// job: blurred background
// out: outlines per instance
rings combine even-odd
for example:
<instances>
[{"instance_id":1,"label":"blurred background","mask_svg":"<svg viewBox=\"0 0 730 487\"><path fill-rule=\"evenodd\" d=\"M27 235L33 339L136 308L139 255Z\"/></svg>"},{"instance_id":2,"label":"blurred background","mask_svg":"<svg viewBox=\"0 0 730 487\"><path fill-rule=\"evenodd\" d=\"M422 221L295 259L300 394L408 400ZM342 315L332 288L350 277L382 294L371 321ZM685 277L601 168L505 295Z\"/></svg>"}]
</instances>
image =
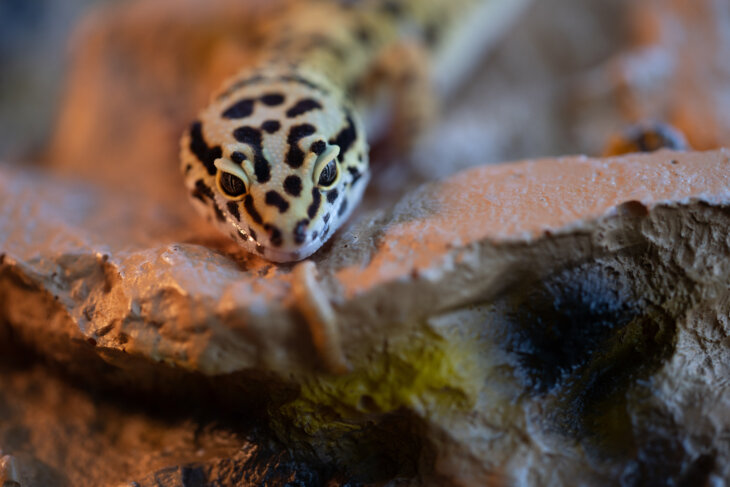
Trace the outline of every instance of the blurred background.
<instances>
[{"instance_id":1,"label":"blurred background","mask_svg":"<svg viewBox=\"0 0 730 487\"><path fill-rule=\"evenodd\" d=\"M407 179L420 181L440 178L467 166L524 158L579 153L599 156L608 139L633 123L658 120L676 125L697 149L710 149L728 142L730 128L730 4L722 0L545 0L533 3L516 24L510 26L484 59L474 61L480 67L454 99L446 100L437 127L440 143L430 143L426 136ZM262 34L256 20L290 0L251 1L219 0L205 2L198 0L0 0L0 159L19 161L42 160L49 166L100 182L129 183L139 190L135 168L160 168L160 175L176 165L179 134L222 81L255 58ZM99 159L103 153L105 171L99 171Z\"/></svg>"},{"instance_id":2,"label":"blurred background","mask_svg":"<svg viewBox=\"0 0 730 487\"><path fill-rule=\"evenodd\" d=\"M291 0L248 1L232 0L153 0L0 0L0 160L11 162L39 162L60 173L129 191L152 193L168 200L182 198L182 185L171 184L160 193L159 180L168 180L177 170L179 135L224 79L256 58L261 35L258 19ZM626 123L615 99L616 87L605 81L606 66L634 42L627 0L552 0L533 3L516 24L508 26L484 59L475 59L476 71L454 98L444 101L442 114L433 130L439 138L426 136L409 163L378 171L372 188L394 193L391 199L378 194L378 202L398 198L404 190L426 181L441 178L469 166L524 158L583 152L597 155L611 130L617 130ZM599 82L585 82L591 75ZM139 179L140 170L149 177Z\"/></svg>"},{"instance_id":3,"label":"blurred background","mask_svg":"<svg viewBox=\"0 0 730 487\"><path fill-rule=\"evenodd\" d=\"M0 163L34 164L130 195L137 191L158 199L180 217L166 224L198 230L201 222L189 207L177 167L180 134L224 79L260 55L260 19L288 0L0 0ZM444 101L442 114L407 165L378 168L364 204L387 206L420 182L441 178L468 166L527 158L579 153L600 155L608 139L634 123L653 120L670 123L682 131L696 150L730 145L730 3L726 0L536 0L483 59L475 60L477 70L453 99ZM160 466L189 461L206 442L226 451L238 452L244 435L203 431L194 420L171 425L114 401L100 402L63 380L51 378L42 366L19 370L14 362L10 372L0 373L0 446L10 451L33 451L39 458L28 460L44 475L59 481L37 485L94 485L142 474ZM90 464L105 470L89 478ZM21 218L18 227L34 222Z\"/></svg>"},{"instance_id":4,"label":"blurred background","mask_svg":"<svg viewBox=\"0 0 730 487\"><path fill-rule=\"evenodd\" d=\"M108 0L0 0L0 158L17 157L36 151L48 138L59 104L59 97L68 56L68 42L73 28L79 17L90 5L112 1Z\"/></svg>"}]
</instances>

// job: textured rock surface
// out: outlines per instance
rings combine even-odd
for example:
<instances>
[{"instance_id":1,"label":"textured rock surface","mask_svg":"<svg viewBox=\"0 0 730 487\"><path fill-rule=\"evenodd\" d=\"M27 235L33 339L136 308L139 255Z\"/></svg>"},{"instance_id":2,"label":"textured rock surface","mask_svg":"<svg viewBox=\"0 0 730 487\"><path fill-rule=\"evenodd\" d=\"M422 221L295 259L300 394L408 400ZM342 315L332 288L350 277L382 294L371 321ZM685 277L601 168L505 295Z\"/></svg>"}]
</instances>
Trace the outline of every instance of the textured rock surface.
<instances>
[{"instance_id":1,"label":"textured rock surface","mask_svg":"<svg viewBox=\"0 0 730 487\"><path fill-rule=\"evenodd\" d=\"M24 487L125 485L121 480L134 478L143 486L195 486L202 477L223 485L260 485L265 481L278 486L297 479L327 481L325 474L292 460L284 453L274 453L247 438L255 429L247 416L233 418L205 409L182 409L174 403L125 395L120 390L91 393L81 388L70 387L67 379L48 372L48 368L29 362L28 357L8 356L8 350L3 346L3 359L0 363L0 440L6 452L13 452L14 477ZM0 480L3 480L3 461L0 459Z\"/></svg>"},{"instance_id":2,"label":"textured rock surface","mask_svg":"<svg viewBox=\"0 0 730 487\"><path fill-rule=\"evenodd\" d=\"M191 214L177 177L177 136L221 79L256 51L256 20L272 2L243 20L241 2L139 1L97 12L77 35L73 67L57 133L46 158L54 173L0 165L0 475L19 477L25 485L195 485L200 483L325 485L398 479L419 484L635 485L727 483L729 458L728 323L728 152L668 153L603 160L580 158L545 159L457 172L487 162L549 153L598 152L607 134L636 117L621 100L646 87L614 79L616 66L635 66L640 77L653 73L651 63L625 64L635 53L618 57L586 76L576 75L614 54L621 38L621 2L558 0L538 3L449 110L409 164L379 165L361 213L315 259L320 290L333 305L338 327L324 346L295 305L292 266L277 267L246 255ZM729 12L705 1L695 15L677 15L683 2L647 2L665 26L680 23L692 43L664 42L664 52L680 66L699 49L707 50L701 69L674 72L676 81L642 99L641 113L678 122L681 109L714 128L701 145L704 123L683 125L699 148L725 143L723 54L728 38L713 34ZM336 376L327 365L342 354L350 372ZM693 103L699 92L718 103ZM451 178L419 188L420 181ZM633 44L641 44L644 33L637 29Z\"/></svg>"},{"instance_id":3,"label":"textured rock surface","mask_svg":"<svg viewBox=\"0 0 730 487\"><path fill-rule=\"evenodd\" d=\"M721 441L730 426L724 416L730 397L722 370L728 358L725 318L727 303L730 154L725 151L703 153L661 153L610 160L564 158L473 169L413 192L390 211L367 215L316 257L322 287L335 306L341 347L352 371L333 377L321 367L328 350L318 349L292 303L290 269L182 240L186 228L143 200L121 204L123 196L70 187L58 180L4 169L2 174L3 216L2 312L16 340L92 383L170 394L207 392L230 408L253 407L251 394L259 395L275 431L294 446L313 445L311 461L332 465L368 465L350 474L371 481L422 470L418 463L433 457L435 472L422 472L472 484L494 478L521 478L540 483L557 480L657 482L694 475L695 462L713 462L703 474L727 477L728 452ZM398 431L402 462L388 467L375 453L395 454L379 442ZM699 389L713 401L692 402ZM16 226L20 213L35 225ZM661 448L661 460L651 450Z\"/></svg>"},{"instance_id":4,"label":"textured rock surface","mask_svg":"<svg viewBox=\"0 0 730 487\"><path fill-rule=\"evenodd\" d=\"M210 374L224 374L252 367L265 367L281 373L316 369L316 359L308 349L294 354L306 332L292 311L290 266L274 266L253 256L239 254L222 237L218 248L185 241L195 230L147 200L125 201L125 194L112 195L40 175L5 169L0 183L4 213L0 222L4 268L28 285L48 290L48 296L34 295L62 311L51 327L41 312L36 327L25 326L19 331L34 337L43 335L47 353L63 353L54 336L69 346L77 336L85 349L90 341L103 354L107 348ZM694 197L715 205L724 203L728 195L727 152L664 153L613 160L569 158L472 169L441 183L426 186L405 198L390 211L368 215L315 257L325 287L336 304L343 344L349 357L360 355L357 350L365 337L387 331L394 334L393 323L408 322L482 297L492 280L502 285L506 276L486 266L489 242L529 242L546 232L556 234L584 220L597 219L622 203L639 214L658 201L681 202ZM7 311L11 321L27 321L31 311L12 305ZM511 261L506 255L491 255L498 269ZM610 248L620 244L608 241L598 243Z\"/></svg>"}]
</instances>

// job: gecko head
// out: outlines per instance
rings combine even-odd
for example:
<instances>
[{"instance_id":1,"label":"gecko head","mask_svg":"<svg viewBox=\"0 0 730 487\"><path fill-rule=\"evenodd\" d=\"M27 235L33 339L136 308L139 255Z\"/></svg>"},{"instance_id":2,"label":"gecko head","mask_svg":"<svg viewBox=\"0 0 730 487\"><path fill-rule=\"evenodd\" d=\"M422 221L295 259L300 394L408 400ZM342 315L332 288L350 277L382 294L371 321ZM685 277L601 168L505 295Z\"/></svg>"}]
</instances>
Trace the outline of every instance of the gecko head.
<instances>
[{"instance_id":1,"label":"gecko head","mask_svg":"<svg viewBox=\"0 0 730 487\"><path fill-rule=\"evenodd\" d=\"M182 165L187 185L197 205L216 225L249 251L276 262L288 262L304 259L321 247L347 218L360 199L367 181L367 145L360 121L332 88L300 75L270 75L237 82L241 86L229 88L208 107L182 139Z\"/></svg>"}]
</instances>

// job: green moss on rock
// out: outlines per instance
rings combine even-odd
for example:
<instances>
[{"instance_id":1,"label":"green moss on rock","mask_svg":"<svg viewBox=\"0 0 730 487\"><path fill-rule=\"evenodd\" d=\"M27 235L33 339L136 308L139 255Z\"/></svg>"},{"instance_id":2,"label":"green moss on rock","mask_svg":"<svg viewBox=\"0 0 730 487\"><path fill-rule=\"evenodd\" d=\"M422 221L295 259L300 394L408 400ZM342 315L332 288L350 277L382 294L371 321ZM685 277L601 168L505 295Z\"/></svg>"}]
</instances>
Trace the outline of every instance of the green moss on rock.
<instances>
[{"instance_id":1,"label":"green moss on rock","mask_svg":"<svg viewBox=\"0 0 730 487\"><path fill-rule=\"evenodd\" d=\"M380 462L386 458L399 464L399 468L417 462L421 447L419 429L425 418L453 414L461 414L473 408L483 377L476 364L474 345L451 338L447 339L430 330L423 330L417 334L406 337L397 342L390 342L366 361L356 364L351 372L343 376L324 375L308 376L302 379L300 393L297 398L272 412L274 428L291 443L292 439L309 447L321 458L351 464L372 461Z\"/></svg>"}]
</instances>

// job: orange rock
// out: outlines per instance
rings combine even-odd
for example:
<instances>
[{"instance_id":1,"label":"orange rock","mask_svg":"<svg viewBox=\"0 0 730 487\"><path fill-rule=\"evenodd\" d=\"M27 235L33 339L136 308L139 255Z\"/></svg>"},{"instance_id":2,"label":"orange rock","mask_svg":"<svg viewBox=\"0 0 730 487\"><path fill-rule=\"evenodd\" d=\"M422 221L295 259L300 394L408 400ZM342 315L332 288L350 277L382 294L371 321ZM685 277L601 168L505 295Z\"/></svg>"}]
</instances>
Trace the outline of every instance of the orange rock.
<instances>
[{"instance_id":1,"label":"orange rock","mask_svg":"<svg viewBox=\"0 0 730 487\"><path fill-rule=\"evenodd\" d=\"M89 383L123 386L160 395L213 391L226 407L247 408L253 396L265 401L270 391L295 391L299 380L319 400L270 416L291 445L304 445L324 462L344 468L368 452L342 435L341 425L368 435L367 425L388 417L388 408L405 408L421 426L394 424L409 431L424 431L437 459L429 473L459 486L518 478L577 478L589 483L613 479L626 460L612 452L612 438L571 401L606 367L616 367L616 387L598 398L611 404L638 387L637 376L668 387L677 379L690 391L699 379L682 363L726 365L727 347L701 338L724 312L730 268L727 258L730 152L721 150L702 153L662 152L606 159L567 157L476 168L423 187L403 198L392 210L363 216L314 257L319 275L302 283L307 292L292 294L293 279L303 279L290 269L210 246L179 242L187 223L164 217L165 209L144 200L86 190L53 178L6 169L0 171L0 317L13 328L10 335ZM651 447L643 438L676 441L653 429L656 418L629 401L621 428L639 450ZM682 423L699 449L714 448L719 475L729 475L730 450L689 415ZM539 442L555 442L569 454L563 465L547 464ZM686 408L677 394L658 391L656 408ZM577 418L565 441L551 432L562 416ZM681 359L672 354L675 341L687 350L716 349L712 359L694 352ZM337 415L360 407L377 410L342 418ZM347 402L358 389L371 399ZM714 420L726 425L724 413L708 412ZM605 438L607 445L593 445L593 438ZM307 307L296 301L316 297ZM547 410L527 414L544 403ZM681 400L696 401L697 391ZM730 390L717 392L727 401Z\"/></svg>"}]
</instances>

